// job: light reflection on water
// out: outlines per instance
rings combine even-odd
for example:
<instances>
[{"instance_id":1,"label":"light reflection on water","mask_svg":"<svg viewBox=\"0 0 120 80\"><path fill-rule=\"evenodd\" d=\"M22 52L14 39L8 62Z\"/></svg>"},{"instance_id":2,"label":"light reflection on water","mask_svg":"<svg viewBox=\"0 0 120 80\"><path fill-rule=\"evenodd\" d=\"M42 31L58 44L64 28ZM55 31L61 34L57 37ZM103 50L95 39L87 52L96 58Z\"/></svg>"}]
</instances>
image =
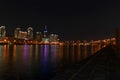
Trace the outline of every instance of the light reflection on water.
<instances>
[{"instance_id":1,"label":"light reflection on water","mask_svg":"<svg viewBox=\"0 0 120 80\"><path fill-rule=\"evenodd\" d=\"M70 45L72 46L68 45L65 46L61 45L62 46L56 45L0 45L0 80L13 79L20 79L24 80L29 79L48 79L48 80L52 77L53 77L55 72L58 72L56 71L61 69L59 68L63 68L72 64L74 64L80 61L81 60L86 58L92 54L92 49L95 53L95 50L99 50L97 48L93 49L93 47L88 46L84 46L76 45L78 46ZM100 45L99 48L100 50Z\"/></svg>"}]
</instances>

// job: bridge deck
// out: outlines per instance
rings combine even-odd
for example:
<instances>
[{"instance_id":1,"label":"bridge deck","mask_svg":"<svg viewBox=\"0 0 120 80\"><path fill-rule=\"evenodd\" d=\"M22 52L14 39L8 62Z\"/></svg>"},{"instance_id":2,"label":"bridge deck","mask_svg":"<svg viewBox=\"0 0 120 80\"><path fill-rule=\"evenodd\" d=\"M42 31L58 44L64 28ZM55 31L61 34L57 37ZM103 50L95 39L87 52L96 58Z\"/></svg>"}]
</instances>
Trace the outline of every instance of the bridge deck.
<instances>
[{"instance_id":1,"label":"bridge deck","mask_svg":"<svg viewBox=\"0 0 120 80\"><path fill-rule=\"evenodd\" d=\"M120 80L120 60L118 59L114 49L112 46L108 46L98 52L93 56L92 56L83 63L77 64L74 66L70 68L69 68L63 72L59 73L55 74L57 75L51 80Z\"/></svg>"}]
</instances>

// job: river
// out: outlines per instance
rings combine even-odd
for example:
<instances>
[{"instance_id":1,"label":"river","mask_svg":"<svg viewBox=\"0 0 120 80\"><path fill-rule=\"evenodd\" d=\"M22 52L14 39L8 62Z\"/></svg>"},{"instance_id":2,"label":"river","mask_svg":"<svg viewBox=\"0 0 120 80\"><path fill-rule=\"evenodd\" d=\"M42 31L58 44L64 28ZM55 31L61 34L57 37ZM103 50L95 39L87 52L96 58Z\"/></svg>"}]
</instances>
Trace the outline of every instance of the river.
<instances>
[{"instance_id":1,"label":"river","mask_svg":"<svg viewBox=\"0 0 120 80\"><path fill-rule=\"evenodd\" d=\"M60 71L65 68L69 67L70 65L78 63L82 60L92 55L92 48L89 46L84 46L76 45L78 46L70 45L72 46L66 45L67 46L59 45L0 45L0 80L49 80L56 75L54 74Z\"/></svg>"}]
</instances>

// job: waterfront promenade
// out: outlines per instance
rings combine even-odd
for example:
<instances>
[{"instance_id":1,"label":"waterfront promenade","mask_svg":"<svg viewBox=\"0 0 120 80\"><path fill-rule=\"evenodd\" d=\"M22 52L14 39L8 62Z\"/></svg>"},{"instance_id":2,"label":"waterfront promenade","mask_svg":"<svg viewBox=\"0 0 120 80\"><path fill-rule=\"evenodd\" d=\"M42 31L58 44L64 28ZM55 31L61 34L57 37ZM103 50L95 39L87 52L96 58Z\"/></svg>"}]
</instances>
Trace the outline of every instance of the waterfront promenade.
<instances>
[{"instance_id":1,"label":"waterfront promenade","mask_svg":"<svg viewBox=\"0 0 120 80\"><path fill-rule=\"evenodd\" d=\"M119 59L118 54L115 49L115 46L109 45L97 52L93 55L86 59L82 61L78 64L76 64L60 72L56 72L56 76L50 80L120 80L120 57Z\"/></svg>"}]
</instances>

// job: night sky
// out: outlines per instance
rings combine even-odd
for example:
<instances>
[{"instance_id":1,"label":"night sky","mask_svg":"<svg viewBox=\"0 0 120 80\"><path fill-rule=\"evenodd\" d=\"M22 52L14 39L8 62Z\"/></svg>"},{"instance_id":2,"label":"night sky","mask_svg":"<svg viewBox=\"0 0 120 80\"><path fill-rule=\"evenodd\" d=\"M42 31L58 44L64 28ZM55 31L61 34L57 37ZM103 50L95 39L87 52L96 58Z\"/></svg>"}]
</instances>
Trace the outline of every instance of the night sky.
<instances>
[{"instance_id":1,"label":"night sky","mask_svg":"<svg viewBox=\"0 0 120 80\"><path fill-rule=\"evenodd\" d=\"M33 27L34 31L34 32L39 31L43 32L44 26L47 25L48 31L50 35L50 33L54 33L58 34L60 39L63 40L82 40L101 39L108 38L112 36L114 36L115 28L118 27L119 29L120 25L120 1L118 0L119 1L112 0L114 1L109 0L105 1L106 0L80 0L79 2L67 1L54 1L48 0L50 1L40 0L13 0L3 1L1 0L0 3L0 26L5 25L7 30L7 35L13 35L14 32L13 32L16 27L21 27L23 31L27 29L29 25L30 26Z\"/></svg>"}]
</instances>

